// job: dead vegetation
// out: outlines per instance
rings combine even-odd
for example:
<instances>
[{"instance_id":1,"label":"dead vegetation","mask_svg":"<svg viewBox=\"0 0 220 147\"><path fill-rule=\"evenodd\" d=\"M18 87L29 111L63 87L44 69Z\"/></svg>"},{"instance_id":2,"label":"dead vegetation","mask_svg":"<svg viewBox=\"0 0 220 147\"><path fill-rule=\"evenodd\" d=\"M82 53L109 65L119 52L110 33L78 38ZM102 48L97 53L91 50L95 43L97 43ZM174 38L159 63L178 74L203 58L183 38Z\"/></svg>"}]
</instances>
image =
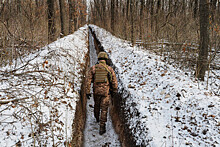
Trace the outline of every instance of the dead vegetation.
<instances>
[{"instance_id":1,"label":"dead vegetation","mask_svg":"<svg viewBox=\"0 0 220 147\"><path fill-rule=\"evenodd\" d=\"M104 28L109 31L114 35L120 38L131 41L131 43L143 46L146 50L151 50L164 57L167 63L176 63L180 68L184 67L186 71L190 68L191 72L196 72L195 71L199 49L200 28L199 23L199 0L191 1L175 1L171 0L167 1L161 0L144 0L124 1L125 0L116 1L112 0L108 2L100 1L92 2L91 13L92 18L89 22ZM220 11L220 5L218 1L214 0L208 3L210 12L209 19L209 34L210 40L209 45L208 70L219 70L220 66L219 64L220 60L220 36L219 15L217 15ZM100 7L102 6L106 6L106 8Z\"/></svg>"}]
</instances>

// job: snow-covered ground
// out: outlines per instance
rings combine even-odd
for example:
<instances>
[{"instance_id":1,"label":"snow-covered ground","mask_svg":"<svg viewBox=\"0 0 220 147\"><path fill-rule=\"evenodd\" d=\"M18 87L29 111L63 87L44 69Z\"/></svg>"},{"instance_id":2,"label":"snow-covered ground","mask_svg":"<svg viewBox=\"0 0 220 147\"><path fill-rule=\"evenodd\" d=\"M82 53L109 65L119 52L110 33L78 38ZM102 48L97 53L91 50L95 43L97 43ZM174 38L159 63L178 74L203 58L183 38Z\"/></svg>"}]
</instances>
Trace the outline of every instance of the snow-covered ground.
<instances>
[{"instance_id":1,"label":"snow-covered ground","mask_svg":"<svg viewBox=\"0 0 220 147\"><path fill-rule=\"evenodd\" d=\"M79 94L82 78L82 72L88 50L88 27L84 26L73 34L65 37L56 41L41 49L40 51L18 59L11 65L0 67L0 147L17 146L25 146L23 147L32 146L65 146L66 143L71 141L72 133L72 125L75 113L76 101L79 101ZM17 101L7 103L7 101L12 101L18 99Z\"/></svg>"},{"instance_id":2,"label":"snow-covered ground","mask_svg":"<svg viewBox=\"0 0 220 147\"><path fill-rule=\"evenodd\" d=\"M220 146L220 103L219 92L220 78L213 78L209 81L208 90L206 82L199 82L188 73L180 70L176 67L163 62L163 57L158 56L140 48L132 47L128 42L119 39L104 30L92 25L93 28L116 68L117 77L119 82L119 92L123 94L126 103L125 107L130 126L138 145L163 146ZM79 99L79 92L81 84L82 74L82 70L85 63L85 57L88 50L88 28L86 26L81 28L73 34L56 41L44 48L40 51L18 59L10 65L0 68L0 146L29 146L33 145L40 146L46 145L65 146L67 142L71 141L72 129L72 123L74 118L76 101ZM107 125L107 133L102 136L98 134L99 125L95 121L93 117L93 108L89 106L93 102L91 98L88 102L87 134L83 136L88 136L89 142L85 141L85 146L91 146L91 143L99 143L94 146L111 142L110 146L118 145L117 135L115 135L109 119ZM220 77L220 71L214 71L216 76ZM126 98L128 94L132 97Z\"/></svg>"},{"instance_id":3,"label":"snow-covered ground","mask_svg":"<svg viewBox=\"0 0 220 147\"><path fill-rule=\"evenodd\" d=\"M102 135L99 135L99 123L97 123L95 118L94 117L94 112L93 114L94 107L93 109L94 104L93 97L88 100L87 103L87 116L85 128L84 133L84 147L100 147L105 146L116 147L120 147L120 142L117 135L114 130L111 119L108 112L108 116L106 126L106 133Z\"/></svg>"},{"instance_id":4,"label":"snow-covered ground","mask_svg":"<svg viewBox=\"0 0 220 147\"><path fill-rule=\"evenodd\" d=\"M87 116L85 128L84 133L84 146L87 147L93 147L110 146L115 147L120 146L120 141L119 143L118 135L116 134L112 125L112 122L108 112L108 116L106 126L106 133L102 135L99 135L99 123L97 123L95 118L94 115L94 102L93 97L88 100L87 103ZM96 64L97 62L97 54L95 49L93 37L92 36L90 32L89 43L90 41L90 48L89 46L90 52L90 67Z\"/></svg>"},{"instance_id":5,"label":"snow-covered ground","mask_svg":"<svg viewBox=\"0 0 220 147\"><path fill-rule=\"evenodd\" d=\"M207 88L207 83L198 81L188 73L182 71L173 65L169 65L163 61L163 58L143 49L136 47L131 47L130 43L113 36L108 32L94 25L91 25L103 47L108 54L116 68L117 77L119 81L119 91L126 100L126 114L129 118L130 129L132 130L138 145L146 146L147 145L158 147L173 146L220 146L220 96L219 88L220 82L220 71L214 71L218 78L211 79ZM128 94L132 97L130 98L126 98Z\"/></svg>"}]
</instances>

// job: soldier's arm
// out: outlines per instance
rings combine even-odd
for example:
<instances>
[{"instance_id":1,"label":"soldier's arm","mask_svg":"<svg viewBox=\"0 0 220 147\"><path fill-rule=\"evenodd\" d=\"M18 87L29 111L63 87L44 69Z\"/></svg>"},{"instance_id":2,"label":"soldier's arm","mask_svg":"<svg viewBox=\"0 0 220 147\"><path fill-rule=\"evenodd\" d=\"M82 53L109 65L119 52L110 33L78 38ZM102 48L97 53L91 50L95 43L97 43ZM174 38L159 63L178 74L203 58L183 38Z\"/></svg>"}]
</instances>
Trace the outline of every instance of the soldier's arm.
<instances>
[{"instance_id":1,"label":"soldier's arm","mask_svg":"<svg viewBox=\"0 0 220 147\"><path fill-rule=\"evenodd\" d=\"M86 94L90 94L90 91L91 83L93 80L93 67L91 67L88 73L86 81Z\"/></svg>"},{"instance_id":2,"label":"soldier's arm","mask_svg":"<svg viewBox=\"0 0 220 147\"><path fill-rule=\"evenodd\" d=\"M118 86L118 84L116 76L114 71L111 67L112 79L112 88L113 92L117 92Z\"/></svg>"}]
</instances>

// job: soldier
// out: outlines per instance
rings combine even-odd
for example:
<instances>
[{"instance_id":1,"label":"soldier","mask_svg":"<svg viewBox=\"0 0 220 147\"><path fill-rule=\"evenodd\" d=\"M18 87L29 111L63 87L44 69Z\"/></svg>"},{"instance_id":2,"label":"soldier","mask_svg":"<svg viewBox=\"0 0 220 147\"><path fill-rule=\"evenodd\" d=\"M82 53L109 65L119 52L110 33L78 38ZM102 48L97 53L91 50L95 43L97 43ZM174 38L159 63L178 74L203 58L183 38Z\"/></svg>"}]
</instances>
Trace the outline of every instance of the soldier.
<instances>
[{"instance_id":1,"label":"soldier","mask_svg":"<svg viewBox=\"0 0 220 147\"><path fill-rule=\"evenodd\" d=\"M87 79L86 91L86 95L88 99L91 97L90 91L91 83L92 81L93 83L94 105L94 115L98 123L100 119L100 127L99 134L101 135L105 133L106 131L106 127L107 117L108 109L110 102L110 90L113 95L116 93L117 93L117 87L118 85L115 73L113 69L109 66L106 63L106 62L108 58L107 54L104 52L100 52L98 55L98 64L95 65L90 68ZM101 117L100 114L100 108L101 110Z\"/></svg>"}]
</instances>

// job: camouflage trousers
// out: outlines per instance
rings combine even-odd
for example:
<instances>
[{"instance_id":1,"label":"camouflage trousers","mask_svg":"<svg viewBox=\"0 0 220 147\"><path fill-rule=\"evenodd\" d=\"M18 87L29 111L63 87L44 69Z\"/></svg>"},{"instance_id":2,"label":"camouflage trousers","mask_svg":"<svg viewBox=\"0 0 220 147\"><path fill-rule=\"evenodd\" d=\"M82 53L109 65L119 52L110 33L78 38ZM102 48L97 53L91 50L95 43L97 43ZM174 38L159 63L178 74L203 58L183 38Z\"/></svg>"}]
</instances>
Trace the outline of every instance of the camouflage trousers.
<instances>
[{"instance_id":1,"label":"camouflage trousers","mask_svg":"<svg viewBox=\"0 0 220 147\"><path fill-rule=\"evenodd\" d=\"M107 121L107 117L108 109L110 102L110 96L108 95L109 96L104 96L94 95L94 103L95 101L94 108L94 115L97 121L101 120L100 121L100 130L104 130L103 129L105 130L105 124ZM100 109L101 111L101 117L100 114Z\"/></svg>"}]
</instances>

